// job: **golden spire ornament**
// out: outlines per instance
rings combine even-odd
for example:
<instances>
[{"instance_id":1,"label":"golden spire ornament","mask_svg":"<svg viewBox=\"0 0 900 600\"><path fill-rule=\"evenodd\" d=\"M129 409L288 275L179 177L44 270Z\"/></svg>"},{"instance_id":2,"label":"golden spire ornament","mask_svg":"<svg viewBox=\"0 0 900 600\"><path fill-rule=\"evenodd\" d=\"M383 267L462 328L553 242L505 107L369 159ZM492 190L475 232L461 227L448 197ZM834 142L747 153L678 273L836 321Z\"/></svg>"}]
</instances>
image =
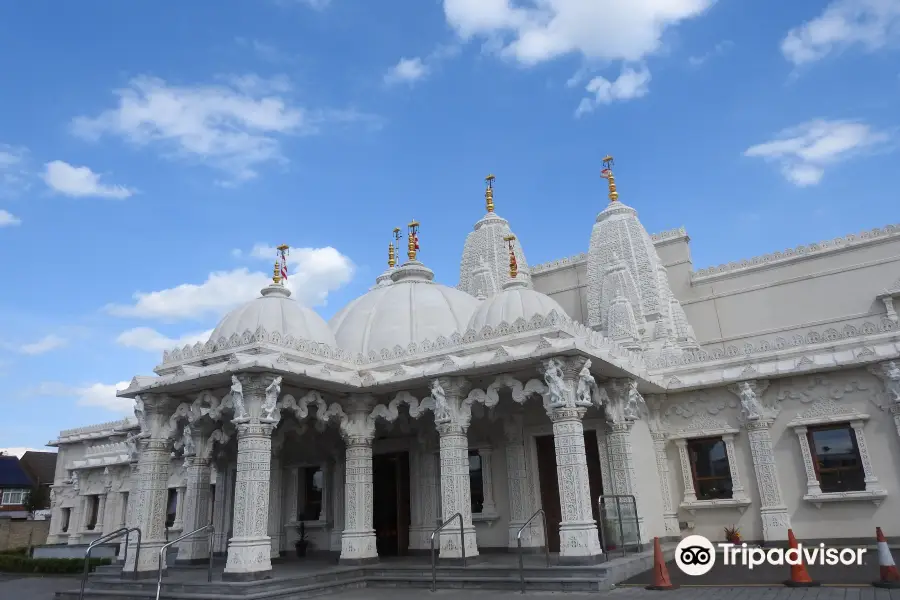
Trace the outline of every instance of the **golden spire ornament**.
<instances>
[{"instance_id":1,"label":"golden spire ornament","mask_svg":"<svg viewBox=\"0 0 900 600\"><path fill-rule=\"evenodd\" d=\"M419 249L418 233L419 225L417 221L413 220L408 225L408 257L410 261L415 261L417 253Z\"/></svg>"},{"instance_id":2,"label":"golden spire ornament","mask_svg":"<svg viewBox=\"0 0 900 600\"><path fill-rule=\"evenodd\" d=\"M601 177L608 181L609 190L609 194L608 196L611 202L618 202L618 192L617 194L614 175L612 171L612 167L614 164L614 158L610 155L608 155L603 158L603 164L604 168L601 172Z\"/></svg>"},{"instance_id":3,"label":"golden spire ornament","mask_svg":"<svg viewBox=\"0 0 900 600\"><path fill-rule=\"evenodd\" d=\"M281 244L276 248L277 256L275 263L275 273L273 277L273 280L276 284L286 282L288 278L287 255L288 257L290 247L286 244Z\"/></svg>"},{"instance_id":4,"label":"golden spire ornament","mask_svg":"<svg viewBox=\"0 0 900 600\"><path fill-rule=\"evenodd\" d=\"M280 265L277 259L274 264L273 277L272 276L273 283L278 284L281 282L281 272Z\"/></svg>"},{"instance_id":5,"label":"golden spire ornament","mask_svg":"<svg viewBox=\"0 0 900 600\"><path fill-rule=\"evenodd\" d=\"M517 262L514 249L514 242L516 238L515 235L509 234L502 239L508 243L509 253L509 270L510 278L515 279L518 273Z\"/></svg>"},{"instance_id":6,"label":"golden spire ornament","mask_svg":"<svg viewBox=\"0 0 900 600\"><path fill-rule=\"evenodd\" d=\"M389 257L388 262L389 268L393 269L396 265L396 250L399 246L399 241L401 237L401 232L400 228L393 228L393 241L389 245ZM395 247L395 241L397 245Z\"/></svg>"},{"instance_id":7,"label":"golden spire ornament","mask_svg":"<svg viewBox=\"0 0 900 600\"><path fill-rule=\"evenodd\" d=\"M488 213L494 213L493 192L493 183L495 179L495 175L489 174L485 179L486 185L485 198L486 204L486 208Z\"/></svg>"}]
</instances>

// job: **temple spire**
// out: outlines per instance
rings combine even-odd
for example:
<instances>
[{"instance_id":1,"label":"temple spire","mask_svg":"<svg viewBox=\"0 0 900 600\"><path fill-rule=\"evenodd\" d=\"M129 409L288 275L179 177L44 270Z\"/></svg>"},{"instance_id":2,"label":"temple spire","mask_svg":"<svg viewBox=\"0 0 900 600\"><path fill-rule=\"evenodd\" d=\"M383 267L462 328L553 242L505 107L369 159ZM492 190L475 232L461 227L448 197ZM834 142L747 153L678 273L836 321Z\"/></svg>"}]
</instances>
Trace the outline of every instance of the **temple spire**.
<instances>
[{"instance_id":1,"label":"temple spire","mask_svg":"<svg viewBox=\"0 0 900 600\"><path fill-rule=\"evenodd\" d=\"M517 261L515 255L514 247L515 235L510 234L504 237L504 241L508 242L509 254L509 274L511 279L516 279L518 272Z\"/></svg>"},{"instance_id":2,"label":"temple spire","mask_svg":"<svg viewBox=\"0 0 900 600\"><path fill-rule=\"evenodd\" d=\"M614 158L610 155L608 155L603 158L603 164L604 168L601 172L601 176L608 181L609 190L609 194L608 196L611 202L618 202L618 194L616 190L615 178L611 168L614 164Z\"/></svg>"},{"instance_id":3,"label":"temple spire","mask_svg":"<svg viewBox=\"0 0 900 600\"><path fill-rule=\"evenodd\" d=\"M408 225L408 257L410 261L415 261L417 253L419 249L418 235L419 223L413 219Z\"/></svg>"},{"instance_id":4,"label":"temple spire","mask_svg":"<svg viewBox=\"0 0 900 600\"><path fill-rule=\"evenodd\" d=\"M389 246L389 253L388 264L389 268L393 269L396 265L396 250L399 246L399 241L401 237L400 231L401 232L400 228L394 228L393 233L393 239Z\"/></svg>"},{"instance_id":5,"label":"temple spire","mask_svg":"<svg viewBox=\"0 0 900 600\"><path fill-rule=\"evenodd\" d=\"M490 174L485 178L486 186L485 196L486 208L488 213L494 213L493 192L493 183L495 179L495 175Z\"/></svg>"},{"instance_id":6,"label":"temple spire","mask_svg":"<svg viewBox=\"0 0 900 600\"><path fill-rule=\"evenodd\" d=\"M287 257L289 253L289 245L283 244L276 247L277 255L274 265L273 278L273 283L282 285L288 279L287 262Z\"/></svg>"}]
</instances>

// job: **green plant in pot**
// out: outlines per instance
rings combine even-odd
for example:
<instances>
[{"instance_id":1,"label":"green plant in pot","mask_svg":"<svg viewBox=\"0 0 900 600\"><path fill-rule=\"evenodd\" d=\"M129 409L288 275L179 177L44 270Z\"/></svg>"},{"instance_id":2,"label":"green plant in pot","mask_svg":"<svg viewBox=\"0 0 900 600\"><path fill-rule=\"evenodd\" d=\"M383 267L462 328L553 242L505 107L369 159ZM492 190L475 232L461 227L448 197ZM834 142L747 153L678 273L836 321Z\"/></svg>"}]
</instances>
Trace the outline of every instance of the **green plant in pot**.
<instances>
[{"instance_id":1,"label":"green plant in pot","mask_svg":"<svg viewBox=\"0 0 900 600\"><path fill-rule=\"evenodd\" d=\"M726 542L734 544L741 544L742 542L740 531L738 528L732 525L731 527L725 527L725 534Z\"/></svg>"},{"instance_id":2,"label":"green plant in pot","mask_svg":"<svg viewBox=\"0 0 900 600\"><path fill-rule=\"evenodd\" d=\"M309 546L309 541L306 535L306 530L305 523L301 522L295 529L298 535L298 537L295 543L296 556L301 558L306 556L306 553Z\"/></svg>"}]
</instances>

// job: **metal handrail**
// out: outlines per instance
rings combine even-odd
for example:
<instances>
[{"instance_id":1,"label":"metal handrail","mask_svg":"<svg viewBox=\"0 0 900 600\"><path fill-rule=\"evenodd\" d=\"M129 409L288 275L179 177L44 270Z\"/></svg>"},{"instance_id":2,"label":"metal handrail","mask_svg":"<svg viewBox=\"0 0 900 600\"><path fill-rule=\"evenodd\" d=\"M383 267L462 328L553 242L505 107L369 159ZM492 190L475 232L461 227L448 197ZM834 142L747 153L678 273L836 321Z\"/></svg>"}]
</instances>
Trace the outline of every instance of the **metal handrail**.
<instances>
[{"instance_id":1,"label":"metal handrail","mask_svg":"<svg viewBox=\"0 0 900 600\"><path fill-rule=\"evenodd\" d=\"M215 530L213 524L209 523L208 525L196 529L183 535L172 541L165 544L160 548L158 558L158 572L156 596L156 600L159 600L161 591L163 567L163 559L168 548L173 545L187 538L195 535L203 531L209 531L208 540L209 563L208 568L208 583L212 581L213 551L213 535Z\"/></svg>"},{"instance_id":2,"label":"metal handrail","mask_svg":"<svg viewBox=\"0 0 900 600\"><path fill-rule=\"evenodd\" d=\"M432 592L436 592L436 560L434 540L437 533L438 533L451 523L454 519L459 518L460 524L460 532L461 550L462 566L466 567L465 541L464 532L464 524L462 514L457 512L435 529L433 531L431 535L432 580Z\"/></svg>"},{"instance_id":3,"label":"metal handrail","mask_svg":"<svg viewBox=\"0 0 900 600\"><path fill-rule=\"evenodd\" d=\"M636 539L636 551L640 553L643 549L640 528L640 523L637 505L635 496L630 494L612 494L599 496L598 500L601 520L600 524L601 530L604 534L603 547L604 553L608 554L608 542L605 535L605 528L603 524L604 518L604 499L614 499L616 507L616 515L619 527L619 532L623 555L626 556L628 551L625 538L620 499L625 498L630 498L634 513L634 519Z\"/></svg>"},{"instance_id":4,"label":"metal handrail","mask_svg":"<svg viewBox=\"0 0 900 600\"><path fill-rule=\"evenodd\" d=\"M130 535L132 531L137 532L137 545L135 553L135 564L134 568L136 572L140 549L141 541L141 530L137 527L122 527L93 541L88 547L85 553L85 557L84 568L81 583L79 600L83 600L89 571L89 562L90 554L95 546L115 538L125 535L125 550L123 562L127 563L128 546L130 541Z\"/></svg>"},{"instance_id":5,"label":"metal handrail","mask_svg":"<svg viewBox=\"0 0 900 600\"><path fill-rule=\"evenodd\" d=\"M545 550L547 567L549 568L551 564L547 527L546 515L543 509L538 509L518 530L516 536L520 577L521 589L521 593L525 594L525 587L524 564L522 549L521 537L522 533L536 517L540 514L543 522L544 542L544 546Z\"/></svg>"}]
</instances>

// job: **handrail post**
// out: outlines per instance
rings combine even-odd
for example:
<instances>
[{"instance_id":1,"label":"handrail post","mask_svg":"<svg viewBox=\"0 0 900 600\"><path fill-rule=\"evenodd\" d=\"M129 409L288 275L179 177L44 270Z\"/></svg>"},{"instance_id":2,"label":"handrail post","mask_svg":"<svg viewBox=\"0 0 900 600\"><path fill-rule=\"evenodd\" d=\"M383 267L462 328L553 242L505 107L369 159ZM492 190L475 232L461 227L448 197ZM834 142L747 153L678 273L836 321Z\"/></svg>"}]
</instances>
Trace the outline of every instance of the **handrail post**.
<instances>
[{"instance_id":1,"label":"handrail post","mask_svg":"<svg viewBox=\"0 0 900 600\"><path fill-rule=\"evenodd\" d=\"M211 536L214 531L213 523L207 525L196 529L183 535L172 541L166 543L160 548L158 556L158 572L157 583L156 600L159 600L161 592L163 565L163 558L168 548L173 545L189 537L193 536L202 531L208 530ZM208 571L208 582L211 582L212 562L212 557L210 554L210 563Z\"/></svg>"},{"instance_id":2,"label":"handrail post","mask_svg":"<svg viewBox=\"0 0 900 600\"><path fill-rule=\"evenodd\" d=\"M432 531L430 540L431 544L432 572L432 592L436 592L436 560L434 543L435 535L451 523L458 517L460 521L461 547L462 565L465 569L466 565L465 544L463 518L461 513L457 512Z\"/></svg>"},{"instance_id":3,"label":"handrail post","mask_svg":"<svg viewBox=\"0 0 900 600\"><path fill-rule=\"evenodd\" d=\"M104 535L90 543L85 553L84 565L79 596L80 600L83 600L87 580L89 572L89 564L90 555L94 547L104 542L120 537L124 534L126 538L126 554L127 552L127 546L129 539L130 533L132 529L137 529L140 541L140 530L137 528L130 529L123 527Z\"/></svg>"},{"instance_id":4,"label":"handrail post","mask_svg":"<svg viewBox=\"0 0 900 600\"><path fill-rule=\"evenodd\" d=\"M518 530L516 536L518 556L521 592L523 595L525 592L524 562L523 557L521 539L521 534L540 513L542 519L544 534L544 546L546 557L546 564L549 569L551 565L549 546L549 538L547 530L546 512L542 509L538 509Z\"/></svg>"}]
</instances>

